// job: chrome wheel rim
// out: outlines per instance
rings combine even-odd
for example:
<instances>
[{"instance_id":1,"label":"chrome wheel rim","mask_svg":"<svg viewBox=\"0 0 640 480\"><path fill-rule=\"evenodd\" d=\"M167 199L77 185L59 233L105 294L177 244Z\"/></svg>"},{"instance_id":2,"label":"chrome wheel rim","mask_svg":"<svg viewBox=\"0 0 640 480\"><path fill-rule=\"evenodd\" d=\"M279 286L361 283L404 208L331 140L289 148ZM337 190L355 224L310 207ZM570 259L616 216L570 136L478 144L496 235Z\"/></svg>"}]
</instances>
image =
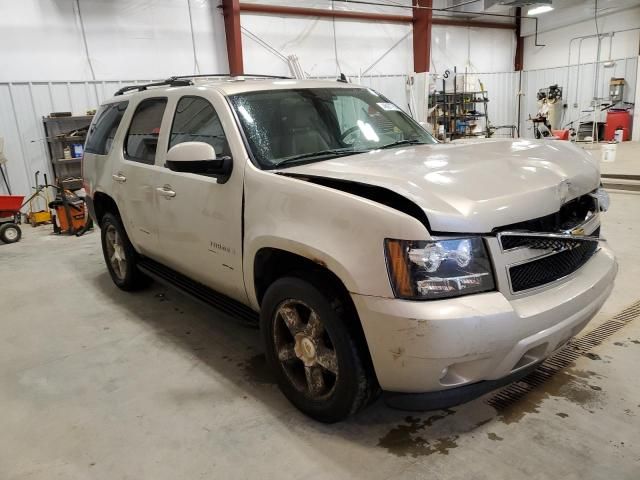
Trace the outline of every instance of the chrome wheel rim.
<instances>
[{"instance_id":1,"label":"chrome wheel rim","mask_svg":"<svg viewBox=\"0 0 640 480\"><path fill-rule=\"evenodd\" d=\"M126 256L122 242L122 239L115 226L109 225L105 232L107 259L111 266L114 273L119 280L124 280L126 276L127 263Z\"/></svg>"},{"instance_id":2,"label":"chrome wheel rim","mask_svg":"<svg viewBox=\"0 0 640 480\"><path fill-rule=\"evenodd\" d=\"M273 338L277 357L286 375L295 388L309 398L315 400L320 400L331 395L336 388L339 372L337 357L333 343L319 315L311 308L303 302L296 300L286 300L279 305L274 317Z\"/></svg>"}]
</instances>

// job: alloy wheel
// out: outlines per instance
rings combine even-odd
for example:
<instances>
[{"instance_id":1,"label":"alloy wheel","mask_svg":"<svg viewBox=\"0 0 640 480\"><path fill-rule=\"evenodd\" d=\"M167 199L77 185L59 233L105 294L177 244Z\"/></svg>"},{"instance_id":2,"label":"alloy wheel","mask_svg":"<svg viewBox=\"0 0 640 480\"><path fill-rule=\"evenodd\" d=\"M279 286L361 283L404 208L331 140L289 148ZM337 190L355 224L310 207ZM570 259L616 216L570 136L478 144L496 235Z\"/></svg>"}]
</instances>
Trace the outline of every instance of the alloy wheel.
<instances>
[{"instance_id":1,"label":"alloy wheel","mask_svg":"<svg viewBox=\"0 0 640 480\"><path fill-rule=\"evenodd\" d=\"M274 318L273 338L277 357L285 373L295 388L311 399L320 400L330 395L336 387L339 371L336 352L330 337L319 315L311 308L301 301L289 299L281 303L276 312Z\"/></svg>"},{"instance_id":2,"label":"alloy wheel","mask_svg":"<svg viewBox=\"0 0 640 480\"><path fill-rule=\"evenodd\" d=\"M109 225L106 230L105 234L107 254L107 257L112 268L119 280L124 280L126 276L127 264L126 255L121 236L114 225Z\"/></svg>"}]
</instances>

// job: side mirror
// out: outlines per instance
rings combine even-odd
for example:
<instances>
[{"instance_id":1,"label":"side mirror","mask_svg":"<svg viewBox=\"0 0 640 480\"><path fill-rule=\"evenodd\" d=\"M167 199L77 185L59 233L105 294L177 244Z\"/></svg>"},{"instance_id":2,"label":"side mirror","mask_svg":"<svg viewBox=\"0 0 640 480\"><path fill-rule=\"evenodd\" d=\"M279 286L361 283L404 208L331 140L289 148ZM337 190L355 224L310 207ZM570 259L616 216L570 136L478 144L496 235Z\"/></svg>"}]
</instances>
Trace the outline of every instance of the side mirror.
<instances>
[{"instance_id":1,"label":"side mirror","mask_svg":"<svg viewBox=\"0 0 640 480\"><path fill-rule=\"evenodd\" d=\"M217 178L219 183L226 183L231 174L233 163L231 157L227 156L217 158L213 147L205 142L184 142L171 147L167 153L166 166L172 171L198 174L210 176Z\"/></svg>"}]
</instances>

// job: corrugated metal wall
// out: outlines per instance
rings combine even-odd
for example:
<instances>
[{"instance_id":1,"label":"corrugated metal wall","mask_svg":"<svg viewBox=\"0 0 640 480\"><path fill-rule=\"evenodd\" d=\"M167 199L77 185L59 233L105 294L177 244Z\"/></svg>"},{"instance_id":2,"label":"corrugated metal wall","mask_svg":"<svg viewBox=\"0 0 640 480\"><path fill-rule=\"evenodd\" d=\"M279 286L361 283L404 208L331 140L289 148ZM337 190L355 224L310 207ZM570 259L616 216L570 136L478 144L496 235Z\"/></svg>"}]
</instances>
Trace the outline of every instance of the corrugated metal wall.
<instances>
[{"instance_id":1,"label":"corrugated metal wall","mask_svg":"<svg viewBox=\"0 0 640 480\"><path fill-rule=\"evenodd\" d=\"M9 161L4 167L8 175L12 193L28 195L34 186L34 172L46 173L51 177L48 149L44 131L42 117L57 111L70 111L76 114L83 114L90 109L94 109L105 99L110 97L123 85L149 82L150 80L124 80L100 82L22 82L0 83L0 135L5 141L4 152ZM0 193L7 193L4 184L0 180Z\"/></svg>"},{"instance_id":2,"label":"corrugated metal wall","mask_svg":"<svg viewBox=\"0 0 640 480\"><path fill-rule=\"evenodd\" d=\"M495 127L512 126L517 125L517 97L520 73L518 72L504 72L500 73L482 73L477 75L487 93L489 100L487 104L487 112L490 123ZM507 129L500 129L496 131L496 135L501 136L508 136L511 132Z\"/></svg>"},{"instance_id":3,"label":"corrugated metal wall","mask_svg":"<svg viewBox=\"0 0 640 480\"><path fill-rule=\"evenodd\" d=\"M538 110L536 95L539 89L555 84L563 87L564 102L568 106L563 115L562 125L568 127L573 122L576 129L579 121L591 121L592 116L590 104L596 90L596 96L600 98L608 98L609 92L609 82L612 77L621 77L626 79L625 100L630 103L634 102L637 70L638 66L638 57L615 60L615 65L609 69L604 66L605 62L598 63L598 81L594 88L594 63L590 63L565 67L527 71L523 72L522 87L523 94L521 115L522 129L521 136L529 138L534 138L532 123L528 121L529 115L534 116Z\"/></svg>"}]
</instances>

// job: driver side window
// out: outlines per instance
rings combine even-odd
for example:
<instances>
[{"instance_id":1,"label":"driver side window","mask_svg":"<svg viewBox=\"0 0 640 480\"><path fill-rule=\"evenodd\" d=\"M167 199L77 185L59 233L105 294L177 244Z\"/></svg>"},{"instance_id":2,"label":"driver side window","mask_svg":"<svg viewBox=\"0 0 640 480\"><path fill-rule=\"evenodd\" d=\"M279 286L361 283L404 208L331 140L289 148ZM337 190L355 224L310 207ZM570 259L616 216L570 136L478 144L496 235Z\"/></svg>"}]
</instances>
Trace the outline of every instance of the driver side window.
<instances>
[{"instance_id":1,"label":"driver side window","mask_svg":"<svg viewBox=\"0 0 640 480\"><path fill-rule=\"evenodd\" d=\"M213 147L217 157L230 156L230 149L220 120L213 106L205 98L194 96L183 96L177 104L172 126L169 143L169 148L184 142L203 142L207 143Z\"/></svg>"}]
</instances>

